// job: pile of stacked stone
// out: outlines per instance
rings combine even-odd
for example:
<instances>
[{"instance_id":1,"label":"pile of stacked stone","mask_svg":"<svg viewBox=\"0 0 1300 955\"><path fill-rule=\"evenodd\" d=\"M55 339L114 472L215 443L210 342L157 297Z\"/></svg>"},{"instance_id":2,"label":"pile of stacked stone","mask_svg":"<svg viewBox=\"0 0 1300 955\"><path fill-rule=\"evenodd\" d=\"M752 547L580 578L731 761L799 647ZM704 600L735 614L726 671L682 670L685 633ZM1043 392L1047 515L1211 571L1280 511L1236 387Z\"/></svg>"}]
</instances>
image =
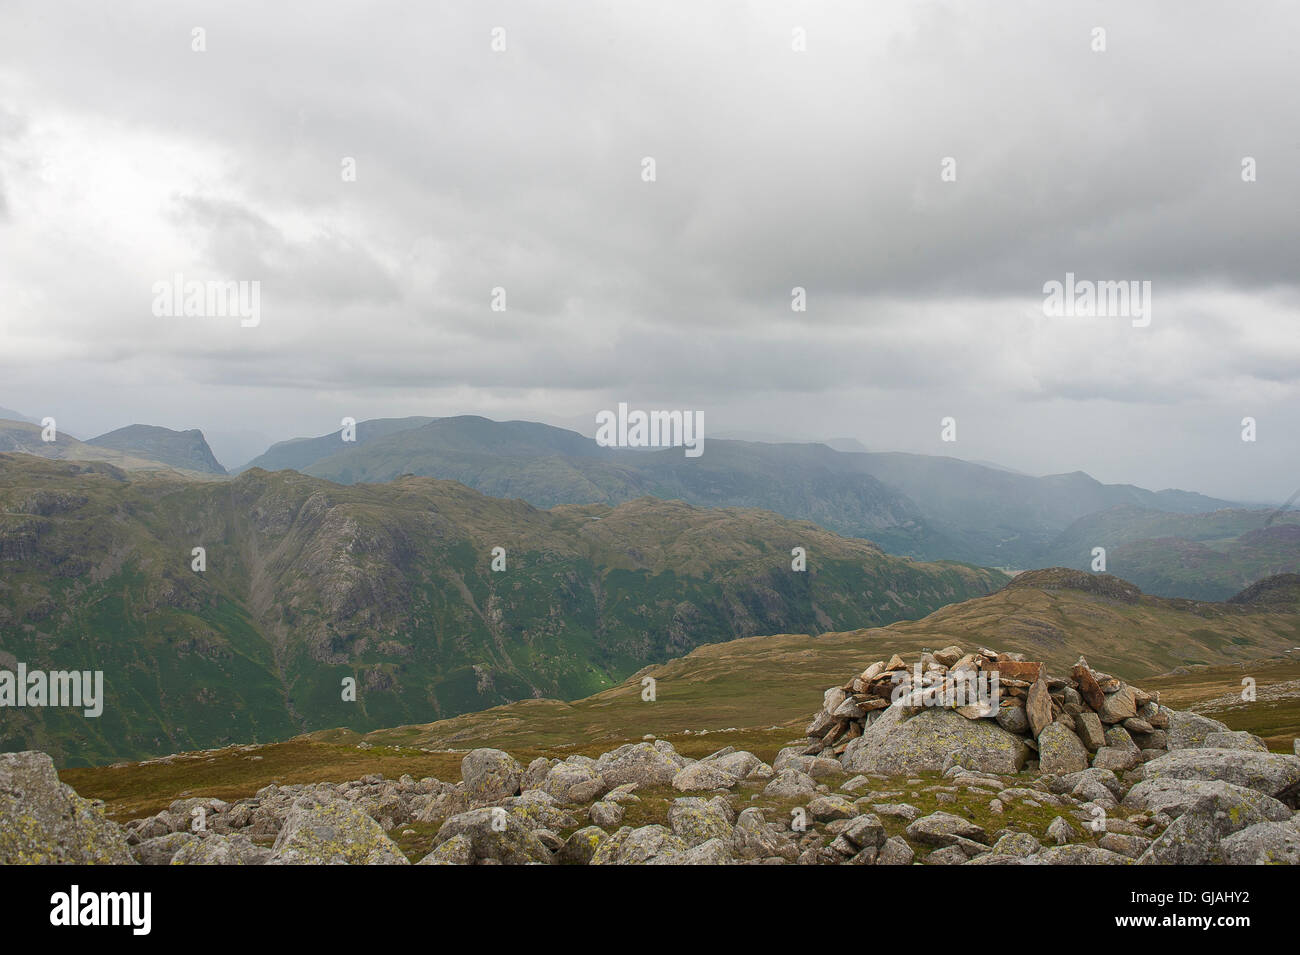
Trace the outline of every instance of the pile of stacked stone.
<instances>
[{"instance_id":1,"label":"pile of stacked stone","mask_svg":"<svg viewBox=\"0 0 1300 955\"><path fill-rule=\"evenodd\" d=\"M823 708L808 726L805 755L841 758L875 721L895 707L894 714L905 718L929 709L946 710L972 721L993 721L1038 755L1043 772L1073 772L1090 766L1113 770L1128 770L1169 750L1169 710L1160 705L1158 696L1091 667L1082 656L1066 676L1053 676L1043 662L1026 660L1024 655L980 648L970 653L951 645L940 650L924 651L911 664L895 653L888 661L876 661L843 685L826 689Z\"/></svg>"}]
</instances>

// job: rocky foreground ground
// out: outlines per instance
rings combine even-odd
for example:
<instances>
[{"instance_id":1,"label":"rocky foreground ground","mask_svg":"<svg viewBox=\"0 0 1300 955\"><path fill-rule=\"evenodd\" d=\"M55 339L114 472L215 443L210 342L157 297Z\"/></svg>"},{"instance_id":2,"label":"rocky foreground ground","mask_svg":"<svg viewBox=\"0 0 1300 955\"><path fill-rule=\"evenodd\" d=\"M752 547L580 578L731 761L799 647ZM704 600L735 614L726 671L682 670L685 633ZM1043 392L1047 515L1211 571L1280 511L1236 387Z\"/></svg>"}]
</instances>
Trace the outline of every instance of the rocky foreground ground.
<instances>
[{"instance_id":1,"label":"rocky foreground ground","mask_svg":"<svg viewBox=\"0 0 1300 955\"><path fill-rule=\"evenodd\" d=\"M898 658L878 662L827 694L805 740L782 749L770 765L753 754L727 747L699 761L682 756L664 739L627 744L597 757L537 758L524 767L502 750L476 749L463 756L460 781L369 776L351 782L268 786L247 799L186 798L158 814L120 826L59 781L49 756L36 752L0 755L0 863L243 864L579 864L1300 864L1300 756L1268 752L1260 739L1196 714L1171 710L1152 696L1079 662L1068 678L1052 678L1042 665L984 649L969 655L952 646L908 664ZM942 691L970 672L999 672L1004 694L996 704L942 705Z\"/></svg>"}]
</instances>

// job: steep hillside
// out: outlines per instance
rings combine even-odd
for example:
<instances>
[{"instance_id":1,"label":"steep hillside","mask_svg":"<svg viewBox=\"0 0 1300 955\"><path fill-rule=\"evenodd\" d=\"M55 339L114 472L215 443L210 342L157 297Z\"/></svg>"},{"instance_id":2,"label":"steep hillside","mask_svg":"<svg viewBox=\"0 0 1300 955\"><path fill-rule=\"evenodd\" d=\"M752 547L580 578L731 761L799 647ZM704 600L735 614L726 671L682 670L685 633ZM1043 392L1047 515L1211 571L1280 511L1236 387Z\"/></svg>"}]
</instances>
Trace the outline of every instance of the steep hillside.
<instances>
[{"instance_id":1,"label":"steep hillside","mask_svg":"<svg viewBox=\"0 0 1300 955\"><path fill-rule=\"evenodd\" d=\"M701 647L679 659L647 668L618 686L573 703L537 699L429 724L376 731L364 737L370 743L438 748L492 745L510 749L551 746L573 740L636 738L645 733L675 738L677 734L734 727L745 745L757 745L751 737L783 739L806 722L808 700L884 653L921 651L956 644L967 647L982 645L1020 652L1066 672L1080 655L1107 672L1133 681L1189 665L1223 665L1281 654L1300 643L1300 603L1285 596L1298 593L1294 583L1267 588L1276 599L1228 603L1205 603L1149 597L1121 579L1058 568L1021 574L999 592L945 607L920 620L900 622L886 627L808 636L781 634ZM643 702L641 680L648 675L656 680L656 701ZM337 741L339 734L321 733L316 738Z\"/></svg>"},{"instance_id":2,"label":"steep hillside","mask_svg":"<svg viewBox=\"0 0 1300 955\"><path fill-rule=\"evenodd\" d=\"M1253 582L1273 575L1300 571L1300 513L1265 510L1227 509L1198 514L1165 513L1138 506L1124 506L1089 515L1070 526L1045 550L1041 562L1088 569L1093 547L1105 547L1108 570L1135 583L1147 592L1164 596L1223 601Z\"/></svg>"},{"instance_id":3,"label":"steep hillside","mask_svg":"<svg viewBox=\"0 0 1300 955\"><path fill-rule=\"evenodd\" d=\"M135 424L87 440L86 444L119 451L135 457L157 461L181 470L212 474L224 475L227 470L216 460L201 430L193 429L182 432L155 426Z\"/></svg>"},{"instance_id":4,"label":"steep hillside","mask_svg":"<svg viewBox=\"0 0 1300 955\"><path fill-rule=\"evenodd\" d=\"M98 720L55 708L0 711L0 749L36 748L90 760L285 737L300 730L336 726L366 729L461 713L529 697L578 698L614 684L642 666L681 655L699 645L774 631L835 629L861 622L885 624L998 588L1004 575L959 564L925 564L888 556L873 545L758 510L707 510L651 499L541 511L521 501L491 499L455 483L422 478L344 487L296 473L253 470L225 483L133 477L107 465L51 462L18 455L0 455L0 646L9 665L104 670L109 698ZM807 572L791 571L791 548L807 548ZM206 548L206 571L190 569L194 547ZM357 680L357 702L342 700L342 680ZM505 548L506 571L492 571L492 550Z\"/></svg>"}]
</instances>

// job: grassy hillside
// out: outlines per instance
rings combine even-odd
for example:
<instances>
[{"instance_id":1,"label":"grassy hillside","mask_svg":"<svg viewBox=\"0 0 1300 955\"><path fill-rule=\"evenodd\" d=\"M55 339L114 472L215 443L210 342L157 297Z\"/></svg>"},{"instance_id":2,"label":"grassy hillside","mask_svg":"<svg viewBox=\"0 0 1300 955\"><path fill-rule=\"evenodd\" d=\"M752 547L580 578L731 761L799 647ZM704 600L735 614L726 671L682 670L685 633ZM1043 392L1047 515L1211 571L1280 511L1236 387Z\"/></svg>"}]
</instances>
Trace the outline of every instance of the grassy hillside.
<instances>
[{"instance_id":1,"label":"grassy hillside","mask_svg":"<svg viewBox=\"0 0 1300 955\"><path fill-rule=\"evenodd\" d=\"M1263 737L1272 750L1293 753L1293 740L1300 736L1300 645L1280 657L1217 666L1184 668L1148 681L1143 685L1159 691L1171 706L1190 709L1222 721L1234 729L1244 729ZM1246 680L1255 681L1255 696L1253 700L1242 698Z\"/></svg>"},{"instance_id":2,"label":"grassy hillside","mask_svg":"<svg viewBox=\"0 0 1300 955\"><path fill-rule=\"evenodd\" d=\"M123 820L159 810L180 794L242 798L271 782L343 781L374 772L394 778L406 773L458 780L461 754L472 746L499 746L525 762L536 755L579 753L593 756L649 733L671 741L679 751L698 758L731 744L770 760L781 746L800 739L824 689L885 654L957 643L1021 650L1067 668L1083 652L1096 667L1136 680L1176 708L1193 708L1266 737L1276 750L1288 751L1300 725L1300 663L1285 651L1300 644L1300 580L1281 581L1231 605L1151 599L1116 578L1090 578L1064 570L1025 575L998 593L945 608L920 621L840 633L762 636L700 647L682 658L651 666L613 688L574 702L530 700L428 724L374 731L362 737L349 730L330 730L271 746L231 748L112 768L64 770L60 775L82 793L109 801L110 811ZM1182 666L1159 677L1151 674L1182 649L1213 664ZM1240 703L1241 678L1248 674L1259 683L1258 703ZM656 679L656 700L643 701L641 679L648 675ZM1045 623L1068 632L1064 641L1043 640Z\"/></svg>"},{"instance_id":3,"label":"grassy hillside","mask_svg":"<svg viewBox=\"0 0 1300 955\"><path fill-rule=\"evenodd\" d=\"M1097 668L1134 681L1181 666L1245 661L1278 654L1300 643L1300 602L1202 603L1149 597L1118 578L1056 569L1022 574L997 593L942 608L923 619L839 633L765 636L699 648L681 659L650 667L618 686L576 702L529 701L430 724L376 731L365 738L372 743L439 747L485 745L544 746L569 740L679 734L687 730L766 727L805 720L824 689L888 654L955 645L1019 651L1065 671L1083 654ZM641 701L641 677L656 679L657 701Z\"/></svg>"},{"instance_id":4,"label":"grassy hillside","mask_svg":"<svg viewBox=\"0 0 1300 955\"><path fill-rule=\"evenodd\" d=\"M888 556L867 541L843 539L810 524L755 510L705 510L655 499L541 511L523 502L488 498L458 484L426 478L344 487L293 472L250 471L224 484L132 476L113 467L0 454L0 665L104 670L109 696L101 718L54 708L0 710L0 749L42 748L65 760L96 761L287 737L303 730L340 726L363 730L449 716L532 697L579 698L616 684L631 672L706 644L772 631L836 629L861 622L885 624L998 588L1003 574L958 564L926 564ZM791 571L791 548L807 548L807 572ZM206 548L206 571L191 569L194 547ZM492 571L492 549L506 551L506 571ZM345 678L357 680L356 702L342 699Z\"/></svg>"}]
</instances>

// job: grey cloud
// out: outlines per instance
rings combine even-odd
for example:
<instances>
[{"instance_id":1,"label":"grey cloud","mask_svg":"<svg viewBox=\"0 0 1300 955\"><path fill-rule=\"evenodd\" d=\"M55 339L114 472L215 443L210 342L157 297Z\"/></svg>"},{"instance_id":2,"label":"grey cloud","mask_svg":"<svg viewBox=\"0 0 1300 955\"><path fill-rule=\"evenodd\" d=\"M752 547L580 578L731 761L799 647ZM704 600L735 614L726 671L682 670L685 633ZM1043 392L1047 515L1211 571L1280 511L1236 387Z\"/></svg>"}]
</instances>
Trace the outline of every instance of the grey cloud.
<instances>
[{"instance_id":1,"label":"grey cloud","mask_svg":"<svg viewBox=\"0 0 1300 955\"><path fill-rule=\"evenodd\" d=\"M1092 421L1101 405L1195 436L1208 413L1230 419L1242 403L1288 416L1300 401L1295 214L1293 37L1300 13L1287 2L1259 2L1239 16L1208 0L1181 3L1177 20L1156 6L1001 3L719 5L206 3L69 3L52 12L32 0L0 10L0 256L8 266L0 285L13 309L0 374L51 399L28 369L39 361L69 406L92 418L112 393L142 416L156 399L126 369L161 367L185 388L166 408L219 431L244 429L251 394L280 408L274 427L303 433L334 400L387 413L579 414L631 393L705 402L733 428L855 434L869 444L931 448L932 421L942 407L976 409L990 422ZM1068 428L1043 428L1032 448L992 438L962 454L1045 470L1113 465L1187 485L1208 474L1225 487L1293 484L1300 451L1275 459L1268 474L1241 473L1197 446L1145 461L1146 442L1122 426L1083 448ZM265 320L256 330L152 319L138 291L175 270L197 277L261 279ZM1042 284L1069 271L1083 278L1152 280L1158 308L1151 329L1068 327L1042 319ZM167 177L171 195L160 202L129 175L136 166ZM808 28L808 53L790 51L792 26ZM807 288L809 311L790 311L791 287ZM487 308L492 287L507 288L508 312ZM1258 182L1241 182L1241 157L1258 159ZM506 27L509 51L492 53L489 30ZM1095 25L1108 29L1107 53L1087 47ZM208 52L190 51L191 27L207 29ZM357 182L340 181L341 157L357 159ZM940 181L940 160L957 159L957 182ZM658 181L640 181L643 156L656 158ZM873 413L856 412L860 389L872 391Z\"/></svg>"}]
</instances>

